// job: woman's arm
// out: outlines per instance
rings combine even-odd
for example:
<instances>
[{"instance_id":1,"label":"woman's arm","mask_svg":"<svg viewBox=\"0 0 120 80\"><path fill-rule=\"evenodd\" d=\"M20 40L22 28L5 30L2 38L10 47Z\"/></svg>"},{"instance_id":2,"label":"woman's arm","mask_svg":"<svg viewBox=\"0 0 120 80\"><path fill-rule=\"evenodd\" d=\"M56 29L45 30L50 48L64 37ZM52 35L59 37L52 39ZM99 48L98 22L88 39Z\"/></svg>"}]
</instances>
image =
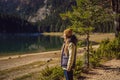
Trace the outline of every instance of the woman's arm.
<instances>
[{"instance_id":1,"label":"woman's arm","mask_svg":"<svg viewBox=\"0 0 120 80\"><path fill-rule=\"evenodd\" d=\"M74 60L75 50L75 45L71 42L68 47L69 55L69 57L67 65L67 69L68 71L71 70Z\"/></svg>"}]
</instances>

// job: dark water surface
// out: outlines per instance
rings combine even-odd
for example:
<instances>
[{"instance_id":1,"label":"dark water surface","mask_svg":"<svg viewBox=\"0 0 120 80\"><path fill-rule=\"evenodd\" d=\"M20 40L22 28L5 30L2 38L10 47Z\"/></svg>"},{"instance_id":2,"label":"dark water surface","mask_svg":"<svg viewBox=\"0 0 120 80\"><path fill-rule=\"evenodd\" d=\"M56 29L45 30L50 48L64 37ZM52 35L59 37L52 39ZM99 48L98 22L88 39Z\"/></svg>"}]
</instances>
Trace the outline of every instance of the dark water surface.
<instances>
[{"instance_id":1,"label":"dark water surface","mask_svg":"<svg viewBox=\"0 0 120 80\"><path fill-rule=\"evenodd\" d=\"M60 49L63 42L63 38L62 40L59 36L46 36L39 34L0 34L0 55L6 55L10 54L8 55L15 54L26 54L24 53L28 54L26 53L40 52L53 50L57 50Z\"/></svg>"}]
</instances>

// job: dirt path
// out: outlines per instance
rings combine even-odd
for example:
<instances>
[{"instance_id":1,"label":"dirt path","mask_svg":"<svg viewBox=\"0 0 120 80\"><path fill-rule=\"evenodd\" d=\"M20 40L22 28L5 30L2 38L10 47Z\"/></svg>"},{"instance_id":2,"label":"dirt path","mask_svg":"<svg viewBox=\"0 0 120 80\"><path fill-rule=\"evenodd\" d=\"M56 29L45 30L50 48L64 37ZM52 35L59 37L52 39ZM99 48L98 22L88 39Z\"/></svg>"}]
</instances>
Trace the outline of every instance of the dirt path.
<instances>
[{"instance_id":1,"label":"dirt path","mask_svg":"<svg viewBox=\"0 0 120 80\"><path fill-rule=\"evenodd\" d=\"M99 68L95 69L94 69L87 74L86 75L87 78L86 79L82 79L83 80L120 80L120 60L114 60L116 59L112 60L111 60L103 64L103 66ZM80 79L80 80L81 80L81 79Z\"/></svg>"}]
</instances>

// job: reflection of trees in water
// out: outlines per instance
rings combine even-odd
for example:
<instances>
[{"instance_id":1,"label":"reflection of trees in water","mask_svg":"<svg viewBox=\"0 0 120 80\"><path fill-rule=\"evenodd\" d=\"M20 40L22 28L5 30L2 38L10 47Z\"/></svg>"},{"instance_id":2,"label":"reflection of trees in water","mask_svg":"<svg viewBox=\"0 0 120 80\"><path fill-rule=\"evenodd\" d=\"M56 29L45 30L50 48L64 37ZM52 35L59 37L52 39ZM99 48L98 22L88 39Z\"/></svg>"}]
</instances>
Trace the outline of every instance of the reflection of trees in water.
<instances>
[{"instance_id":1,"label":"reflection of trees in water","mask_svg":"<svg viewBox=\"0 0 120 80\"><path fill-rule=\"evenodd\" d=\"M0 36L0 53L6 53L21 52L25 52L40 51L44 51L51 50L60 49L62 44L62 42L63 40L59 38L61 37L51 36L42 36L44 35L36 36L16 36L10 35L8 36Z\"/></svg>"},{"instance_id":2,"label":"reflection of trees in water","mask_svg":"<svg viewBox=\"0 0 120 80\"><path fill-rule=\"evenodd\" d=\"M29 45L34 44L35 41L36 43L36 38L35 37L25 36L19 36L7 35L3 35L5 36L0 36L0 45L1 43L0 48L0 53L5 53L18 52L25 52L29 49L27 49Z\"/></svg>"},{"instance_id":3,"label":"reflection of trees in water","mask_svg":"<svg viewBox=\"0 0 120 80\"><path fill-rule=\"evenodd\" d=\"M38 45L44 46L45 50L51 50L56 49L60 49L60 48L62 44L62 39L59 38L61 37L51 36L39 36L38 39Z\"/></svg>"}]
</instances>

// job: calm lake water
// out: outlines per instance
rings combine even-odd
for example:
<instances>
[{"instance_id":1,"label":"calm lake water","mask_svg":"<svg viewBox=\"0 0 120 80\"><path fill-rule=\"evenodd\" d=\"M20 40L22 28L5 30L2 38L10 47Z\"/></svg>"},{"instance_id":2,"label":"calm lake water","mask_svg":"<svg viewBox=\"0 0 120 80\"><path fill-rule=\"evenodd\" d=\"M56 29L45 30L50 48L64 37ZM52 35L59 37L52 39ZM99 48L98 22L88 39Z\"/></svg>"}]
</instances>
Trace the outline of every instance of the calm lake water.
<instances>
[{"instance_id":1,"label":"calm lake water","mask_svg":"<svg viewBox=\"0 0 120 80\"><path fill-rule=\"evenodd\" d=\"M63 41L63 39L57 36L46 36L38 34L15 34L17 35L9 34L0 34L0 55L6 55L10 54L8 55L15 54L22 54L36 52L40 52L53 50L57 50L61 48Z\"/></svg>"}]
</instances>

